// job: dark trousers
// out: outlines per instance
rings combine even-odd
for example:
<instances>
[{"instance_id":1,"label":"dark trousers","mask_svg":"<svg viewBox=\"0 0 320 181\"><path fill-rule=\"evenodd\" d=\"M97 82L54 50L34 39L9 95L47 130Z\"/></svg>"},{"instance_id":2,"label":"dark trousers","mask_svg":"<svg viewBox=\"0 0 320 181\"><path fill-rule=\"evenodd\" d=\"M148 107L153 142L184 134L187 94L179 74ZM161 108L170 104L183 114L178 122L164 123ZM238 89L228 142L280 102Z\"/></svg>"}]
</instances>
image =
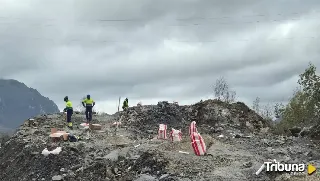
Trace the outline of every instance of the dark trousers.
<instances>
[{"instance_id":1,"label":"dark trousers","mask_svg":"<svg viewBox=\"0 0 320 181\"><path fill-rule=\"evenodd\" d=\"M85 112L87 121L92 121L92 106L86 106L86 111Z\"/></svg>"},{"instance_id":2,"label":"dark trousers","mask_svg":"<svg viewBox=\"0 0 320 181\"><path fill-rule=\"evenodd\" d=\"M73 113L73 110L69 109L68 111L67 109L67 121L68 123L71 122L71 118Z\"/></svg>"}]
</instances>

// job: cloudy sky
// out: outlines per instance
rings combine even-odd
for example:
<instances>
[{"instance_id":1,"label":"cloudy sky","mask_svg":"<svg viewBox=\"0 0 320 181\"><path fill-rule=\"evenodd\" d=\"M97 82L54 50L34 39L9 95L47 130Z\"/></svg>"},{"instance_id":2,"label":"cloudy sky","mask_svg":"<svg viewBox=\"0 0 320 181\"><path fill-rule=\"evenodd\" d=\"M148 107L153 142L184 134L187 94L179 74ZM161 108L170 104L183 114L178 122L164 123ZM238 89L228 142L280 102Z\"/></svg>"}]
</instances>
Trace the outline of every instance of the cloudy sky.
<instances>
[{"instance_id":1,"label":"cloudy sky","mask_svg":"<svg viewBox=\"0 0 320 181\"><path fill-rule=\"evenodd\" d=\"M116 112L118 96L129 98L129 105L134 105L140 101L144 104L156 104L159 100L177 101L181 104L195 103L201 99L214 98L213 86L217 78L224 75L233 90L237 91L237 100L251 104L258 95L264 103L286 101L297 84L298 75L307 67L309 60L320 68L320 4L319 0L278 0L273 2L261 0L223 0L164 0L160 1L150 0L66 0L0 0L0 77L17 79L55 101L60 108L64 107L63 97L68 95L76 106L81 97L90 93L97 103L97 109L111 113Z\"/></svg>"}]
</instances>

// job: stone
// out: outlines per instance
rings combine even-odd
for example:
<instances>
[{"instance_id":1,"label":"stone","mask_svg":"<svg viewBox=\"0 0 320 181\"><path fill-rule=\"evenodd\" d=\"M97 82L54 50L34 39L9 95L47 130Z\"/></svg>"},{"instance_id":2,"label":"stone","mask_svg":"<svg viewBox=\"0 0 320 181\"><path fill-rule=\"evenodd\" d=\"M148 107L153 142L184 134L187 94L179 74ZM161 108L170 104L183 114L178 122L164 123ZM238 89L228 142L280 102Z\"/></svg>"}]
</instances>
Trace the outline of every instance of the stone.
<instances>
[{"instance_id":1,"label":"stone","mask_svg":"<svg viewBox=\"0 0 320 181\"><path fill-rule=\"evenodd\" d=\"M164 180L164 179L169 177L169 174L166 174L162 175L159 179L160 181Z\"/></svg>"},{"instance_id":2,"label":"stone","mask_svg":"<svg viewBox=\"0 0 320 181\"><path fill-rule=\"evenodd\" d=\"M120 150L116 149L118 150L114 150L107 155L102 158L113 161L118 161Z\"/></svg>"},{"instance_id":3,"label":"stone","mask_svg":"<svg viewBox=\"0 0 320 181\"><path fill-rule=\"evenodd\" d=\"M289 130L293 136L298 137L300 132L301 132L302 128L298 127L292 127L294 128L289 128Z\"/></svg>"},{"instance_id":4,"label":"stone","mask_svg":"<svg viewBox=\"0 0 320 181\"><path fill-rule=\"evenodd\" d=\"M156 181L158 180L154 177L149 175L143 174L141 174L139 178L133 181Z\"/></svg>"}]
</instances>

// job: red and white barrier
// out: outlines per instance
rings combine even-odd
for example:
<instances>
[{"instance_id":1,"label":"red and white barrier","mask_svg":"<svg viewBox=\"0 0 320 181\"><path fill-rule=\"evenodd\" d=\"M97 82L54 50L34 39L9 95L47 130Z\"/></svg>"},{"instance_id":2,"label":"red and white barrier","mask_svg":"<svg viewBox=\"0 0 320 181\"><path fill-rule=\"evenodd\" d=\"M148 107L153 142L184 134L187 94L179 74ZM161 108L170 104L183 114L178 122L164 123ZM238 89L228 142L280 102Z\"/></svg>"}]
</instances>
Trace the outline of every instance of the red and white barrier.
<instances>
[{"instance_id":1,"label":"red and white barrier","mask_svg":"<svg viewBox=\"0 0 320 181\"><path fill-rule=\"evenodd\" d=\"M197 133L196 122L194 121L192 121L189 128L189 134L191 137L192 133L195 133L193 132Z\"/></svg>"},{"instance_id":2,"label":"red and white barrier","mask_svg":"<svg viewBox=\"0 0 320 181\"><path fill-rule=\"evenodd\" d=\"M194 152L197 156L201 156L205 154L206 152L206 146L204 141L202 137L199 133L193 132L195 133L192 133L191 137L191 141L192 147L194 151Z\"/></svg>"},{"instance_id":3,"label":"red and white barrier","mask_svg":"<svg viewBox=\"0 0 320 181\"><path fill-rule=\"evenodd\" d=\"M178 142L182 140L182 134L181 130L177 130L172 128L172 131L170 132L170 136L169 136L171 141L174 142Z\"/></svg>"},{"instance_id":4,"label":"red and white barrier","mask_svg":"<svg viewBox=\"0 0 320 181\"><path fill-rule=\"evenodd\" d=\"M167 139L167 125L163 124L160 124L159 126L158 135L157 139Z\"/></svg>"}]
</instances>

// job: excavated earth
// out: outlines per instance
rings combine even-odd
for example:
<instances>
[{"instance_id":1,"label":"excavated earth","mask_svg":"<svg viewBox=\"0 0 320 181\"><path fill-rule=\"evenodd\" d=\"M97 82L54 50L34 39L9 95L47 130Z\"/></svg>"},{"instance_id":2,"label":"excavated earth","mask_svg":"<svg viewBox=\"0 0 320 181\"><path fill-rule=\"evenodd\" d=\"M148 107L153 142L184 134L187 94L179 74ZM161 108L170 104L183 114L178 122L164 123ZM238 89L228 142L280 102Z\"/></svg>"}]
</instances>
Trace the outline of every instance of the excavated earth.
<instances>
[{"instance_id":1,"label":"excavated earth","mask_svg":"<svg viewBox=\"0 0 320 181\"><path fill-rule=\"evenodd\" d=\"M50 115L41 115L25 122L9 140L0 149L0 180L11 181L40 181L44 180L87 181L105 181L109 180L120 181L130 180L141 181L150 181L154 180L169 181L219 180L234 181L250 180L255 181L282 180L320 180L317 173L310 176L305 173L294 175L290 173L268 173L263 171L258 175L254 174L266 160L273 159L286 163L311 163L319 168L320 164L320 157L318 144L310 139L299 137L288 137L272 135L269 130L270 123L259 116L242 103L227 104L219 101L207 100L188 106L181 106L160 101L157 105L132 107L125 111L110 115L105 114L95 115L94 122L102 125L102 130L83 129L80 125L84 120L84 115L76 114L72 117L75 125L73 130L67 129L65 123L65 115L61 113ZM193 152L188 135L188 127L191 121L196 121L198 130L203 137L207 146L207 154L203 156L196 156ZM183 138L181 142L172 143L167 140L156 140L158 126L163 123L168 124L168 132L173 128L182 130ZM75 142L63 141L53 142L49 137L52 128L57 128L81 137L79 141ZM57 155L51 154L47 156L41 154L44 149L52 150L60 146L63 150ZM118 129L111 127L112 123L121 120L122 126Z\"/></svg>"}]
</instances>

